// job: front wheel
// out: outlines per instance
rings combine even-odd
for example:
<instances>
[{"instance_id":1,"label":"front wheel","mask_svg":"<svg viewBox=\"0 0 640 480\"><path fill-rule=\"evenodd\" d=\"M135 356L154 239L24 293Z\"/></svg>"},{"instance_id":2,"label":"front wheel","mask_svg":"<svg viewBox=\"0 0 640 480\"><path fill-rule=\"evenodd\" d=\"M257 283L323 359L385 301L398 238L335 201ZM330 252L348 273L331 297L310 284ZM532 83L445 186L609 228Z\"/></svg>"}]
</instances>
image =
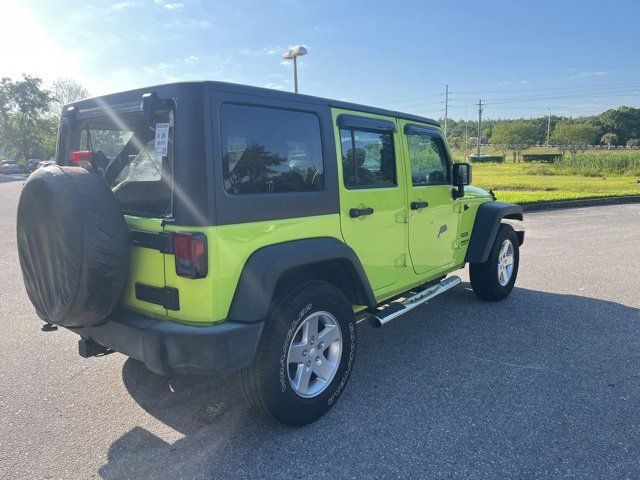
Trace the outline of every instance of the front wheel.
<instances>
[{"instance_id":1,"label":"front wheel","mask_svg":"<svg viewBox=\"0 0 640 480\"><path fill-rule=\"evenodd\" d=\"M356 344L355 319L351 304L343 292L327 282L309 281L284 289L274 300L254 363L241 372L243 390L250 404L280 422L289 425L303 425L314 421L328 411L335 403L345 387L352 369Z\"/></svg>"},{"instance_id":2,"label":"front wheel","mask_svg":"<svg viewBox=\"0 0 640 480\"><path fill-rule=\"evenodd\" d=\"M511 293L517 276L519 264L519 242L516 234L512 226L507 224L501 224L486 263L470 263L470 277L472 289L477 296L487 301L498 301L504 299Z\"/></svg>"}]
</instances>

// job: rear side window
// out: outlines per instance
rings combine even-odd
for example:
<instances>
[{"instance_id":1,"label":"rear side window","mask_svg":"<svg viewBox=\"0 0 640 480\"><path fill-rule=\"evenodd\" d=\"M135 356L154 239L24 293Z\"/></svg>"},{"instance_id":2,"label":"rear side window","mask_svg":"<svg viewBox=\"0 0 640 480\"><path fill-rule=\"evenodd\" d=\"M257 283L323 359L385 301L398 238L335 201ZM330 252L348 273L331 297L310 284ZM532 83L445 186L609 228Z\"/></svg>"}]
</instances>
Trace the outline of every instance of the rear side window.
<instances>
[{"instance_id":1,"label":"rear side window","mask_svg":"<svg viewBox=\"0 0 640 480\"><path fill-rule=\"evenodd\" d=\"M221 132L224 185L227 192L234 194L251 194L315 191L323 189L323 162L319 118L314 114L288 110L232 104L226 104L221 107Z\"/></svg>"},{"instance_id":2,"label":"rear side window","mask_svg":"<svg viewBox=\"0 0 640 480\"><path fill-rule=\"evenodd\" d=\"M395 154L393 143L393 133L388 131L382 132L353 129L340 129L343 174L345 187L349 189L364 188L378 188L393 187L397 186Z\"/></svg>"}]
</instances>

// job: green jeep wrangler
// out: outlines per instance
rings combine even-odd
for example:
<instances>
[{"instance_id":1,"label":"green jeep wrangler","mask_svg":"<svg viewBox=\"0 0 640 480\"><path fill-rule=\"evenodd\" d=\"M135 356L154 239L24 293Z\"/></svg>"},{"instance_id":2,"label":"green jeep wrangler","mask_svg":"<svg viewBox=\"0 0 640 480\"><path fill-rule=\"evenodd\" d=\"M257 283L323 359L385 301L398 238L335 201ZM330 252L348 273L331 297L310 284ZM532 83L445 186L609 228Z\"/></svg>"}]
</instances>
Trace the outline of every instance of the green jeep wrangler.
<instances>
[{"instance_id":1,"label":"green jeep wrangler","mask_svg":"<svg viewBox=\"0 0 640 480\"><path fill-rule=\"evenodd\" d=\"M45 331L63 326L79 335L79 354L87 358L117 351L138 360L158 374L206 374L239 370L249 403L281 422L297 426L316 420L333 406L347 383L356 354L357 321L367 318L379 327L461 282L448 274L469 264L472 289L482 299L494 301L507 297L514 286L524 233L503 220L523 220L521 206L496 202L493 195L470 185L471 166L454 163L439 124L428 118L303 95L217 82L196 82L164 85L80 101L64 107L57 140L57 164L34 171L24 186L18 209L18 248L25 286Z\"/></svg>"}]
</instances>

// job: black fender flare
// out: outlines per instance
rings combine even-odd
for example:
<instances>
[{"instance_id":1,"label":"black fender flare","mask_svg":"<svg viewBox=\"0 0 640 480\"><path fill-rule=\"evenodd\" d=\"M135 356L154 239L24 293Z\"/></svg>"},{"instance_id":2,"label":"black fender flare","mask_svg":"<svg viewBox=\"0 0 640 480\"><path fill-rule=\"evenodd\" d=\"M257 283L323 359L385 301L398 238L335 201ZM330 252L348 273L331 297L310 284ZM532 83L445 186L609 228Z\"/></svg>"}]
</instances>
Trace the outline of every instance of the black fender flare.
<instances>
[{"instance_id":1,"label":"black fender flare","mask_svg":"<svg viewBox=\"0 0 640 480\"><path fill-rule=\"evenodd\" d=\"M362 265L355 252L346 244L336 238L322 237L291 241L267 246L259 249L250 255L243 267L228 314L228 319L243 322L254 322L263 321L266 317L278 284L281 279L296 272L299 276L313 278L315 274L321 272L324 278L339 285L347 286L345 293L354 305L364 305L371 308L377 305L370 283Z\"/></svg>"},{"instance_id":2,"label":"black fender flare","mask_svg":"<svg viewBox=\"0 0 640 480\"><path fill-rule=\"evenodd\" d=\"M519 205L493 201L481 204L478 208L467 253L466 252L465 262L474 263L484 263L488 258L491 249L495 240L498 230L503 219L523 220L523 208ZM522 244L524 240L524 232L518 232L519 243Z\"/></svg>"}]
</instances>

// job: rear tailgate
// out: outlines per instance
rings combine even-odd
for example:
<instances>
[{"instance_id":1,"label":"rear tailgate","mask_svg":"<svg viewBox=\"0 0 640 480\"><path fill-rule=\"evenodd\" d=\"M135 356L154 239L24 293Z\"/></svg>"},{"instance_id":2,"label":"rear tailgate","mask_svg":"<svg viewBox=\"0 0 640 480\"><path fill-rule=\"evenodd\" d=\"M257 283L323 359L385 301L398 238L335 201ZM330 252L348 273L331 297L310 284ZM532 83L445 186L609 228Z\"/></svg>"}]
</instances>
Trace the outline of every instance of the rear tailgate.
<instances>
[{"instance_id":1,"label":"rear tailgate","mask_svg":"<svg viewBox=\"0 0 640 480\"><path fill-rule=\"evenodd\" d=\"M131 242L130 253L130 274L129 281L123 301L123 305L133 310L156 317L167 317L167 309L155 300L161 300L165 285L165 254L158 248L154 248L154 240L158 246L162 239L161 234L163 230L163 220L154 218L143 218L126 215L125 218L129 229ZM153 298L155 292L157 298Z\"/></svg>"}]
</instances>

